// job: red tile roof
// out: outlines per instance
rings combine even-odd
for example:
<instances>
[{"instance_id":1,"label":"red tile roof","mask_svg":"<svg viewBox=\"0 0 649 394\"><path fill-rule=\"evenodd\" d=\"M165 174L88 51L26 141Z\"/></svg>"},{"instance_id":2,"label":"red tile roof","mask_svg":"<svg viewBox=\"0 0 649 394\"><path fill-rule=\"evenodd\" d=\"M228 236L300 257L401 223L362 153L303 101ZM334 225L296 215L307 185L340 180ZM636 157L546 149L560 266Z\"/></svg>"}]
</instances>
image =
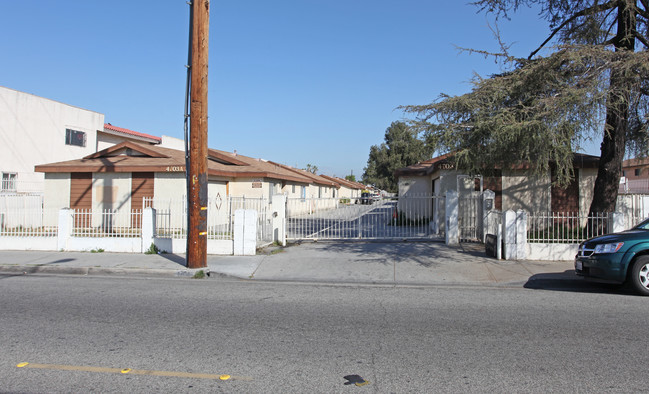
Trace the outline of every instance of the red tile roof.
<instances>
[{"instance_id":1,"label":"red tile roof","mask_svg":"<svg viewBox=\"0 0 649 394\"><path fill-rule=\"evenodd\" d=\"M161 143L161 138L159 137L135 131L128 129L115 126L107 122L104 126L104 130L107 130L119 133L121 133L142 138L153 140L157 143Z\"/></svg>"}]
</instances>

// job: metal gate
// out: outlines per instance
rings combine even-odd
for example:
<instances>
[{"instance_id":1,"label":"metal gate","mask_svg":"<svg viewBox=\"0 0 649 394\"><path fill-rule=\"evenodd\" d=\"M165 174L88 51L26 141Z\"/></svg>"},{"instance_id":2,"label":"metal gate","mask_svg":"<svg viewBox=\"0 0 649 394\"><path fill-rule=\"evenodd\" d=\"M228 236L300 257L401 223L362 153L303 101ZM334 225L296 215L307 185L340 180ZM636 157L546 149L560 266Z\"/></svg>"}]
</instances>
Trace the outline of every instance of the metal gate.
<instances>
[{"instance_id":1,"label":"metal gate","mask_svg":"<svg viewBox=\"0 0 649 394\"><path fill-rule=\"evenodd\" d=\"M373 200L325 199L287 199L286 228L287 239L296 240L311 239L344 240L416 239L421 240L444 240L444 196L426 196L382 198Z\"/></svg>"},{"instance_id":2,"label":"metal gate","mask_svg":"<svg viewBox=\"0 0 649 394\"><path fill-rule=\"evenodd\" d=\"M481 237L482 217L481 213L482 209L482 200L480 192L471 192L469 193L462 193L458 199L458 227L461 242L472 242L479 241Z\"/></svg>"}]
</instances>

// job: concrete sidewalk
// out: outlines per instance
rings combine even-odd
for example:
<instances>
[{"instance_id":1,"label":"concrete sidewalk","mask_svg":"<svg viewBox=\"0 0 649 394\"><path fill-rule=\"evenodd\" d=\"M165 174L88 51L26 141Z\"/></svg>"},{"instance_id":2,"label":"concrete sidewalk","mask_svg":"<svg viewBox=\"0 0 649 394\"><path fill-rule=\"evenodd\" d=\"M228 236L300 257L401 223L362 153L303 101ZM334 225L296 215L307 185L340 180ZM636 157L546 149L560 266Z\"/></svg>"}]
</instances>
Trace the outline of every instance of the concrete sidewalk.
<instances>
[{"instance_id":1,"label":"concrete sidewalk","mask_svg":"<svg viewBox=\"0 0 649 394\"><path fill-rule=\"evenodd\" d=\"M574 275L572 261L512 261L496 260L485 256L483 245L468 244L452 247L439 243L399 242L395 243L357 242L320 242L290 245L286 248L268 247L255 256L208 256L208 269L211 277L227 277L251 280L400 285L477 285L488 286L521 285L537 280L582 280ZM106 253L13 251L0 251L0 273L20 274L50 273L55 274L116 275L150 277L192 277L196 271L186 269L183 255L162 254L158 255Z\"/></svg>"}]
</instances>

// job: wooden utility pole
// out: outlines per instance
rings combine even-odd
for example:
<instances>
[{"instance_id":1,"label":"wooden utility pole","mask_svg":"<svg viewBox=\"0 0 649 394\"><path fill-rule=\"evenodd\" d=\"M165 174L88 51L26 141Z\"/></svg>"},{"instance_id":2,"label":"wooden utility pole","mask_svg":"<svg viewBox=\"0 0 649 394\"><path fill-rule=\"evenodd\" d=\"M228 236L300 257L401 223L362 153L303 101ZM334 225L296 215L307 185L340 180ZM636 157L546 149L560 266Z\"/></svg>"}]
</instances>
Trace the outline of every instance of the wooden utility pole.
<instances>
[{"instance_id":1,"label":"wooden utility pole","mask_svg":"<svg viewBox=\"0 0 649 394\"><path fill-rule=\"evenodd\" d=\"M208 184L207 180L208 146L207 136L208 132L208 108L207 104L208 82L208 49L209 27L209 0L193 0L191 5L192 9L192 33L190 116L190 132L188 181L188 209L187 264L187 268L202 268L207 267L207 202Z\"/></svg>"}]
</instances>

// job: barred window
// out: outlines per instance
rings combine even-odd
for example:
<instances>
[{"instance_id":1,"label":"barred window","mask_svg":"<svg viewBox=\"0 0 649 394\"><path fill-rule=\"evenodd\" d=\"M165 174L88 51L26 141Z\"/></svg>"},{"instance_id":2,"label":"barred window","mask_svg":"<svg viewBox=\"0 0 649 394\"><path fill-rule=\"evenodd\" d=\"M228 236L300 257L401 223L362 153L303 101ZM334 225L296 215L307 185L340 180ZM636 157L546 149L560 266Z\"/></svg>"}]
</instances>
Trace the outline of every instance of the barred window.
<instances>
[{"instance_id":1,"label":"barred window","mask_svg":"<svg viewBox=\"0 0 649 394\"><path fill-rule=\"evenodd\" d=\"M66 129L66 136L65 145L72 145L76 146L85 147L86 145L86 132L69 129Z\"/></svg>"},{"instance_id":2,"label":"barred window","mask_svg":"<svg viewBox=\"0 0 649 394\"><path fill-rule=\"evenodd\" d=\"M2 176L2 183L1 190L4 191L16 191L16 173L4 173L3 171Z\"/></svg>"}]
</instances>

